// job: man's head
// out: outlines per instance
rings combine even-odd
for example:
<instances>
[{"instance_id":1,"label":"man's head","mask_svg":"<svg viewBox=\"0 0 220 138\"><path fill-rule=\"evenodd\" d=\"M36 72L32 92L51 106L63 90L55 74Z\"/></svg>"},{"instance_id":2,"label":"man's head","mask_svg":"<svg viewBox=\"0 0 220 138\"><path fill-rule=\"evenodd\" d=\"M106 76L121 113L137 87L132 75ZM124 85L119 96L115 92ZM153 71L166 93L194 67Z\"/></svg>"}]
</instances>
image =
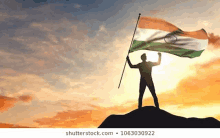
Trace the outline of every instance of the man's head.
<instances>
[{"instance_id":1,"label":"man's head","mask_svg":"<svg viewBox=\"0 0 220 138\"><path fill-rule=\"evenodd\" d=\"M141 57L142 61L146 61L147 58L145 53L141 55Z\"/></svg>"}]
</instances>

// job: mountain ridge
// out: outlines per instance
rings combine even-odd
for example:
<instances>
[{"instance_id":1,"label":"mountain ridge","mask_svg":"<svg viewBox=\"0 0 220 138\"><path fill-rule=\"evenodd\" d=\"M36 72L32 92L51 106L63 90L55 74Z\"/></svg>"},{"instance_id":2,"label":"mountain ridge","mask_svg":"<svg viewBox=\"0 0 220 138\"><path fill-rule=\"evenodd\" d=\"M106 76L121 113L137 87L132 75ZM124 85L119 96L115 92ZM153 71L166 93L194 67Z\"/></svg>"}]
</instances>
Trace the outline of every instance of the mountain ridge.
<instances>
[{"instance_id":1,"label":"mountain ridge","mask_svg":"<svg viewBox=\"0 0 220 138\"><path fill-rule=\"evenodd\" d=\"M157 109L156 107L150 106L146 106L139 109L137 109L123 115L111 115L106 118L98 128L220 128L220 122L216 119L212 117L202 118L198 118L194 117L188 118L180 116L174 115L166 111L161 109Z\"/></svg>"}]
</instances>

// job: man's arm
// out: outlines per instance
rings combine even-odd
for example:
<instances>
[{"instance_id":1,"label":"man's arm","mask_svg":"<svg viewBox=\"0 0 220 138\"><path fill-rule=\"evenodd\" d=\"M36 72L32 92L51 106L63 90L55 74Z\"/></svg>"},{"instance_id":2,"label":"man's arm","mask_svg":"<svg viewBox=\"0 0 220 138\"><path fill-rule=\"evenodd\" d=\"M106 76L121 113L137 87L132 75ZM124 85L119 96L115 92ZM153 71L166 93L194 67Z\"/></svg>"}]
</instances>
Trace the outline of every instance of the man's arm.
<instances>
[{"instance_id":1,"label":"man's arm","mask_svg":"<svg viewBox=\"0 0 220 138\"><path fill-rule=\"evenodd\" d=\"M153 62L154 67L155 66L160 65L161 61L161 53L158 53L159 58L158 61L159 62Z\"/></svg>"},{"instance_id":2,"label":"man's arm","mask_svg":"<svg viewBox=\"0 0 220 138\"><path fill-rule=\"evenodd\" d=\"M131 68L138 68L138 65L132 65L131 60L130 62L129 56L127 56L127 60L130 67Z\"/></svg>"}]
</instances>

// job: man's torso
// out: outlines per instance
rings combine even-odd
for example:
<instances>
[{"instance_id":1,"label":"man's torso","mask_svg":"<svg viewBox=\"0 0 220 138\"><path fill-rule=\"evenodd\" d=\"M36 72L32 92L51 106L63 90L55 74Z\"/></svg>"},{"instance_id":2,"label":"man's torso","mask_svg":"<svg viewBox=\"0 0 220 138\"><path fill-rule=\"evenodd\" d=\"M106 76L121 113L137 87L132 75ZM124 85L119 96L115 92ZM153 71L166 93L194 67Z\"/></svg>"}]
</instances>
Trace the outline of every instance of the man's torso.
<instances>
[{"instance_id":1,"label":"man's torso","mask_svg":"<svg viewBox=\"0 0 220 138\"><path fill-rule=\"evenodd\" d=\"M147 79L151 79L152 67L153 67L152 62L142 62L138 64L138 66L141 76L141 78Z\"/></svg>"}]
</instances>

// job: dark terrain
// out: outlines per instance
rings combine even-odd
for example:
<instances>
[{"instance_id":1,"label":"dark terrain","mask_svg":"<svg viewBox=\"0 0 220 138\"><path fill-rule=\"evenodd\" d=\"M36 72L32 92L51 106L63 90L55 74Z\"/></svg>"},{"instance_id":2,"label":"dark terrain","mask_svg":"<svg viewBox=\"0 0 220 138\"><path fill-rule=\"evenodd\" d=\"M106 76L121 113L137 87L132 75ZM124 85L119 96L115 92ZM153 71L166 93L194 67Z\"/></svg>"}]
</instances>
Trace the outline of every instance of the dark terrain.
<instances>
[{"instance_id":1,"label":"dark terrain","mask_svg":"<svg viewBox=\"0 0 220 138\"><path fill-rule=\"evenodd\" d=\"M142 109L138 109L131 111L131 112L124 115L111 115L105 119L99 127L100 128L220 128L220 122L216 119L212 117L204 118L187 118L171 114L163 110L155 108L156 107L150 106L144 106L146 107L142 107Z\"/></svg>"}]
</instances>

